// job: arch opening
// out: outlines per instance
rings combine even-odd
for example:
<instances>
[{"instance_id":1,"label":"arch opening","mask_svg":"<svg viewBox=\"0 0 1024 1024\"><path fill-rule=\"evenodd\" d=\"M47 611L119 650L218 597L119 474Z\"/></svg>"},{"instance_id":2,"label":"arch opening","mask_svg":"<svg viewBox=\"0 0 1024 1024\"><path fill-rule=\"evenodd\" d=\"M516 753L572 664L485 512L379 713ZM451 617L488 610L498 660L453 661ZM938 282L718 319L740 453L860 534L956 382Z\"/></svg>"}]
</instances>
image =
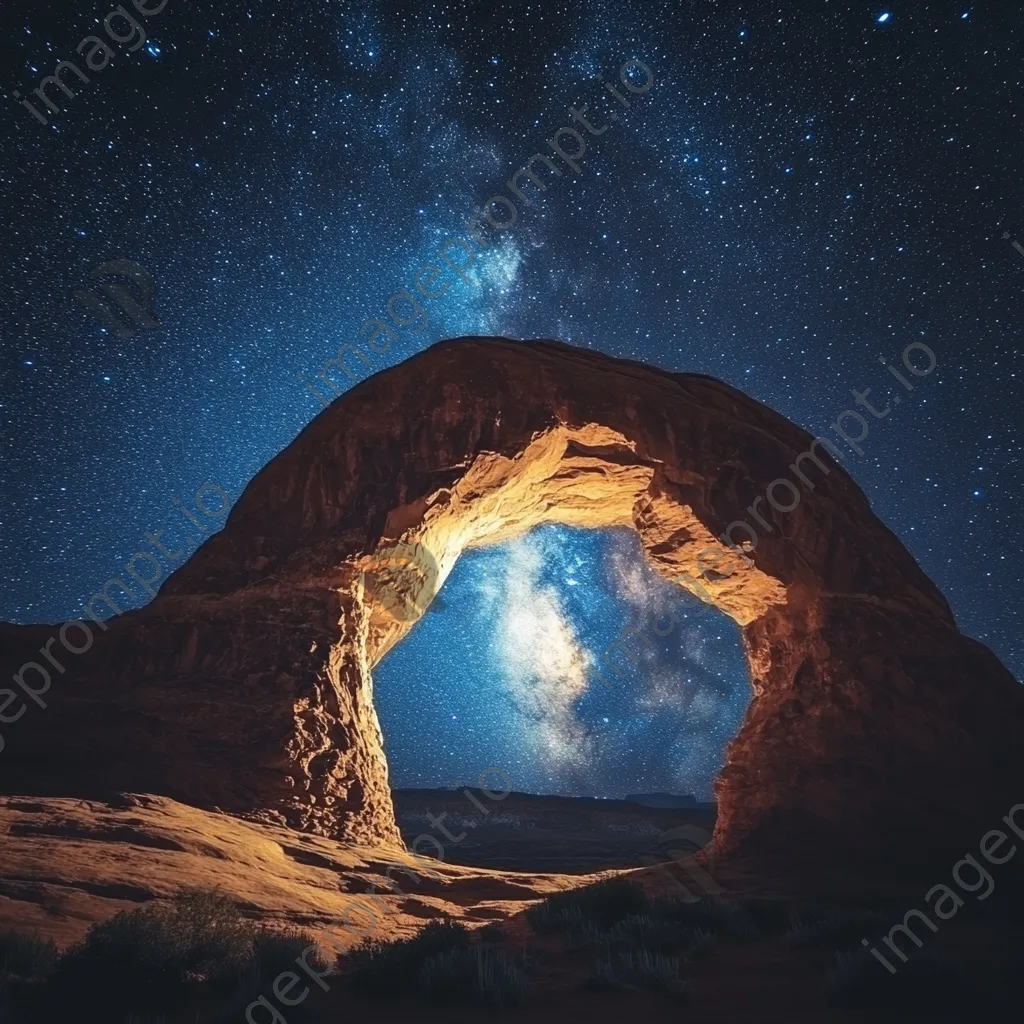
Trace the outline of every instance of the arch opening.
<instances>
[{"instance_id":1,"label":"arch opening","mask_svg":"<svg viewBox=\"0 0 1024 1024\"><path fill-rule=\"evenodd\" d=\"M402 642L391 649L373 669L375 707L382 727L392 790L450 788L475 779L490 765L502 770L519 793L616 798L640 794L661 794L713 802L713 782L723 763L726 744L736 735L752 693L737 624L717 610L663 579L646 564L636 532L621 527L594 531L548 524L510 540L464 553L426 612Z\"/></svg>"},{"instance_id":2,"label":"arch opening","mask_svg":"<svg viewBox=\"0 0 1024 1024\"><path fill-rule=\"evenodd\" d=\"M366 752L375 764L378 788L371 798L378 805L390 791L383 738L373 699L372 672L429 608L464 552L522 540L535 527L558 527L584 531L616 530L632 534L637 560L644 563L650 583L689 599L695 607L705 603L745 628L788 599L783 583L759 568L742 547L715 536L694 508L706 498L659 462L642 456L624 434L594 423L574 428L561 424L533 436L524 448L510 455L485 451L461 468L456 482L389 511L376 550L354 563L355 574L342 588L353 628L337 647L336 663L358 673L355 688L364 695L376 729ZM562 692L558 713L543 715L536 732L555 748L583 742L584 732L573 719L572 701ZM750 695L758 693L757 665L745 643ZM377 813L375 828L397 833L392 804L384 815ZM648 608L644 631L664 629L660 613ZM575 685L582 691L585 684L577 665ZM713 772L707 772L701 783L709 791Z\"/></svg>"}]
</instances>

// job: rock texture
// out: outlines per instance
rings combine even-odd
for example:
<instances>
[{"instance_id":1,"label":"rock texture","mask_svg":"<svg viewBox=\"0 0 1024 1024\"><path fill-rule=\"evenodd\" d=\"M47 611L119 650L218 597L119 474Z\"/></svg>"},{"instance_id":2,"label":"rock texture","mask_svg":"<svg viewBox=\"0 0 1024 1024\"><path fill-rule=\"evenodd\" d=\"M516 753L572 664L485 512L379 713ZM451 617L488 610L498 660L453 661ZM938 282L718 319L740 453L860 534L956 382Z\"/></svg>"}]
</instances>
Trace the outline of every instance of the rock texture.
<instances>
[{"instance_id":1,"label":"rock texture","mask_svg":"<svg viewBox=\"0 0 1024 1024\"><path fill-rule=\"evenodd\" d=\"M122 793L103 801L60 798L0 797L0 833L3 837L3 865L0 874L0 933L9 929L53 940L61 947L82 938L89 926L122 910L175 896L196 885L214 888L234 901L245 915L266 925L311 930L324 947L344 951L369 933L393 938L411 935L429 919L446 915L472 924L510 917L534 900L580 882L580 878L496 871L430 862L427 869L402 849L376 846L368 848L193 808L159 796Z\"/></svg>"},{"instance_id":2,"label":"rock texture","mask_svg":"<svg viewBox=\"0 0 1024 1024\"><path fill-rule=\"evenodd\" d=\"M3 791L66 794L120 790L146 791L319 835L366 844L398 842L372 691L372 666L403 636L464 549L509 537L543 522L636 528L650 563L665 576L702 575L697 553L713 547L729 555L701 580L716 604L742 626L755 696L720 779L714 855L722 861L748 859L798 881L810 870L877 872L887 865L961 853L1024 796L1022 689L985 647L960 635L946 602L842 469L823 454L828 475L805 463L814 486L791 513L759 505L771 529L743 559L716 540L778 477L794 477L789 467L813 439L781 416L714 379L665 372L552 342L464 339L439 345L354 387L325 410L251 482L219 532L170 578L148 608L119 617L53 686L48 705L5 727L0 780ZM39 634L28 627L2 633L4 662L15 668L39 648ZM409 551L424 553L412 568L395 565Z\"/></svg>"}]
</instances>

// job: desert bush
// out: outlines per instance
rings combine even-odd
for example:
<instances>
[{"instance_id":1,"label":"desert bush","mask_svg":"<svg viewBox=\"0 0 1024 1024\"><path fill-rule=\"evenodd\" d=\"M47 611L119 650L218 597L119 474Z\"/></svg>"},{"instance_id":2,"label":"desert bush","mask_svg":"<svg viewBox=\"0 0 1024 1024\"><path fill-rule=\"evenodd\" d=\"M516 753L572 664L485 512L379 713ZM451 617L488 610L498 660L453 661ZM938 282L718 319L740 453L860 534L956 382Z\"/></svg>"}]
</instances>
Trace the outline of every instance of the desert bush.
<instances>
[{"instance_id":1,"label":"desert bush","mask_svg":"<svg viewBox=\"0 0 1024 1024\"><path fill-rule=\"evenodd\" d=\"M295 969L295 961L302 955L303 951L311 946L316 946L316 938L310 933L294 928L279 931L261 928L253 934L252 962L256 964L262 977L273 979L283 971ZM328 964L318 950L305 959L317 970L324 970Z\"/></svg>"},{"instance_id":2,"label":"desert bush","mask_svg":"<svg viewBox=\"0 0 1024 1024\"><path fill-rule=\"evenodd\" d=\"M597 928L584 915L580 907L575 905L558 905L550 906L546 901L528 909L526 913L527 920L535 932L544 934L561 933L579 933L588 928Z\"/></svg>"},{"instance_id":3,"label":"desert bush","mask_svg":"<svg viewBox=\"0 0 1024 1024\"><path fill-rule=\"evenodd\" d=\"M567 932L579 930L586 924L601 928L608 928L630 916L642 913L647 905L647 898L639 882L624 878L612 878L591 885L556 893L527 910L526 917L532 928L539 933Z\"/></svg>"},{"instance_id":4,"label":"desert bush","mask_svg":"<svg viewBox=\"0 0 1024 1024\"><path fill-rule=\"evenodd\" d=\"M46 977L57 962L57 950L53 942L19 934L12 931L0 932L0 973L11 975L27 980L37 980Z\"/></svg>"},{"instance_id":5,"label":"desert bush","mask_svg":"<svg viewBox=\"0 0 1024 1024\"><path fill-rule=\"evenodd\" d=\"M582 920L582 916L577 914L579 920L564 932L566 939L566 945L569 950L588 949L598 947L606 947L610 946L609 930Z\"/></svg>"},{"instance_id":6,"label":"desert bush","mask_svg":"<svg viewBox=\"0 0 1024 1024\"><path fill-rule=\"evenodd\" d=\"M569 949L604 948L607 953L617 949L644 948L651 951L664 954L681 951L693 959L709 955L715 948L715 937L709 931L678 920L666 919L649 914L631 915L609 928L601 928L587 922L569 934Z\"/></svg>"},{"instance_id":7,"label":"desert bush","mask_svg":"<svg viewBox=\"0 0 1024 1024\"><path fill-rule=\"evenodd\" d=\"M436 1003L473 1003L501 1009L522 1004L528 995L528 982L526 976L516 963L503 953L480 946L451 949L428 957L421 966L417 978L418 991L427 999Z\"/></svg>"},{"instance_id":8,"label":"desert bush","mask_svg":"<svg viewBox=\"0 0 1024 1024\"><path fill-rule=\"evenodd\" d=\"M267 994L274 979L284 971L297 971L296 959L310 946L316 946L316 939L312 934L296 929L282 931L261 928L253 932L252 954L238 972L233 989L216 1018L218 1024L235 1024L244 1019L246 1007L261 996ZM306 1019L313 1012L309 1001L305 1001L289 1011L289 1023ZM317 951L304 958L316 971L323 971L329 964L321 951Z\"/></svg>"},{"instance_id":9,"label":"desert bush","mask_svg":"<svg viewBox=\"0 0 1024 1024\"><path fill-rule=\"evenodd\" d=\"M58 957L49 943L32 944L0 937L0 964L5 959L18 979L44 978L26 994L34 1010L25 1020L70 1018L107 1023L128 1019L135 1024L160 1023L189 997L226 997L232 1013L257 997L281 970L294 969L294 959L316 941L312 935L297 930L275 931L260 928L242 917L237 907L225 897L209 891L192 890L174 900L123 912L91 928L84 938ZM327 962L316 953L306 960L322 971ZM0 1023L9 1019L0 1013Z\"/></svg>"},{"instance_id":10,"label":"desert bush","mask_svg":"<svg viewBox=\"0 0 1024 1024\"><path fill-rule=\"evenodd\" d=\"M481 941L498 943L506 940L510 937L510 933L504 925L498 922L492 922L479 929L477 934Z\"/></svg>"},{"instance_id":11,"label":"desert bush","mask_svg":"<svg viewBox=\"0 0 1024 1024\"><path fill-rule=\"evenodd\" d=\"M649 913L628 917L608 930L607 935L608 942L613 946L639 947L658 952L667 953L679 948L685 944L692 934L692 928L680 922L652 917Z\"/></svg>"},{"instance_id":12,"label":"desert bush","mask_svg":"<svg viewBox=\"0 0 1024 1024\"><path fill-rule=\"evenodd\" d=\"M362 942L350 955L353 966L352 982L357 991L380 996L400 996L412 994L416 989L419 970L427 960L436 955L468 947L470 939L468 930L456 921L431 921L415 936L409 939L387 942L369 939Z\"/></svg>"},{"instance_id":13,"label":"desert bush","mask_svg":"<svg viewBox=\"0 0 1024 1024\"><path fill-rule=\"evenodd\" d=\"M253 956L253 929L228 899L210 892L191 892L167 905L151 906L121 913L91 928L84 939L61 956L50 978L49 991L59 1001L80 1007L97 1006L108 1020L110 1014L168 1008L179 1002L198 981L214 988L233 983Z\"/></svg>"},{"instance_id":14,"label":"desert bush","mask_svg":"<svg viewBox=\"0 0 1024 1024\"><path fill-rule=\"evenodd\" d=\"M650 901L648 913L657 920L674 922L703 930L715 936L723 936L742 941L755 940L762 932L742 906L734 901L715 896L709 896L700 900L689 902L674 898L659 898Z\"/></svg>"},{"instance_id":15,"label":"desert bush","mask_svg":"<svg viewBox=\"0 0 1024 1024\"><path fill-rule=\"evenodd\" d=\"M619 989L640 989L659 993L679 999L688 999L689 987L687 982L681 975L680 965L677 959L642 948L615 952L597 962L592 979L594 985Z\"/></svg>"}]
</instances>

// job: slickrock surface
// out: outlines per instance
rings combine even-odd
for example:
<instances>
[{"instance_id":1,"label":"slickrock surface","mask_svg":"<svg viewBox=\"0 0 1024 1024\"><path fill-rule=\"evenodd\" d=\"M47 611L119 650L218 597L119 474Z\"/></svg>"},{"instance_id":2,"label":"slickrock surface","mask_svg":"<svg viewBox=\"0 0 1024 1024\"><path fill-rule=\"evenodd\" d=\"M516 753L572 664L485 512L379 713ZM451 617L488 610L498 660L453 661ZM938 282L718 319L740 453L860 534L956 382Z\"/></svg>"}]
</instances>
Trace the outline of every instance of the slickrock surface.
<instances>
[{"instance_id":1,"label":"slickrock surface","mask_svg":"<svg viewBox=\"0 0 1024 1024\"><path fill-rule=\"evenodd\" d=\"M769 409L715 379L666 372L556 343L467 338L442 344L355 386L323 412L251 481L219 534L206 542L143 610L121 616L52 687L47 710L35 708L4 731L0 786L3 792L84 795L126 790L164 794L185 803L364 846L398 842L372 688L371 668L404 634L463 550L516 535L539 523L635 527L651 564L666 577L702 573L697 558L732 522L753 519L747 507L809 447L811 436ZM803 463L814 487L789 514L761 502L760 513L771 524L746 562L730 554L731 575L703 580L715 603L742 626L755 696L718 783L714 854L721 862L750 863L798 885L815 873L865 875L932 858L948 867L1024 795L1024 692L987 648L960 635L946 602L842 469L821 453L830 473ZM39 633L27 627L0 632L0 654L10 673L37 649ZM396 557L425 549L421 575L395 568Z\"/></svg>"},{"instance_id":2,"label":"slickrock surface","mask_svg":"<svg viewBox=\"0 0 1024 1024\"><path fill-rule=\"evenodd\" d=\"M426 868L402 849L358 846L189 807L169 799L145 794L119 794L108 802L64 798L0 797L3 862L0 868L0 932L11 929L52 939L62 947L82 937L89 926L116 912L174 896L196 886L216 889L236 902L245 915L270 926L297 927L312 932L325 947L343 951L368 933L400 938L417 932L427 920L444 914L473 924L506 918L553 891L581 883L581 878L493 871L430 862ZM364 894L376 894L368 912Z\"/></svg>"}]
</instances>

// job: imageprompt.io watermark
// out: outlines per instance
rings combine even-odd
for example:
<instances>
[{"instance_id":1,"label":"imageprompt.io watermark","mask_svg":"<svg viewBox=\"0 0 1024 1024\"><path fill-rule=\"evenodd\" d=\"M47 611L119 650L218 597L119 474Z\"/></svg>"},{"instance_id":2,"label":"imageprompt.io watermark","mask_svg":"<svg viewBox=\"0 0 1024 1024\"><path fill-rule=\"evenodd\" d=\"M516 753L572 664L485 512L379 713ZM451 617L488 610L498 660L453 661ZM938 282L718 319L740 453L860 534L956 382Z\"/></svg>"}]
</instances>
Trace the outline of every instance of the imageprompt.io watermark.
<instances>
[{"instance_id":1,"label":"imageprompt.io watermark","mask_svg":"<svg viewBox=\"0 0 1024 1024\"><path fill-rule=\"evenodd\" d=\"M695 598L703 607L697 607L695 617L700 617L716 604L714 597L700 581L719 582L736 572L734 560L724 569L719 564L725 559L739 559L751 567L755 564L749 556L757 547L761 538L757 529L745 519L737 519L729 524L717 539L731 554L716 546L708 546L696 554L698 578L686 571L669 579L688 592L676 601ZM639 621L627 623L599 659L620 680L623 674L611 657L616 650L632 668L640 664L640 657L627 641L631 636L639 639L652 651L654 646L647 630L662 638L667 637L680 622L674 604L666 611L656 611L641 615ZM771 533L780 525L776 517L765 519L764 501L779 513L789 514L799 506L804 496L794 482L784 475L768 484L764 495L757 495L745 510L764 532ZM843 465L843 454L829 439L819 435L813 439L808 449L798 454L789 469L806 491L813 492L817 486L804 471L806 461L812 462L824 477L833 471L819 456L818 447L824 448L838 467ZM857 455L864 457L864 449L860 447L870 434L870 422L855 409L844 409L830 426ZM918 379L929 376L939 364L935 352L923 342L911 342L902 352L902 362L907 372ZM884 409L876 409L870 398L872 387L850 390L857 406L870 413L874 420L886 419L903 400L899 393L887 399ZM916 385L880 354L878 360L907 392L913 392ZM609 691L614 687L595 664L594 672ZM848 420L858 425L858 435L848 434ZM736 540L732 535L737 529L746 533L748 539ZM659 622L669 619L667 627L659 629ZM786 500L780 498L779 491L787 491Z\"/></svg>"},{"instance_id":2,"label":"imageprompt.io watermark","mask_svg":"<svg viewBox=\"0 0 1024 1024\"><path fill-rule=\"evenodd\" d=\"M11 676L23 694L44 710L49 706L42 696L50 690L53 670L63 675L66 671L64 661L59 660L50 650L59 642L68 654L81 655L87 653L94 643L93 629L84 620L85 616L105 632L108 628L107 622L99 617L95 607L97 600L105 603L115 618L128 610L120 605L125 597L115 600L116 588L126 595L129 604L139 600L124 579L112 577L106 581L101 592L95 592L84 606L84 619L69 619L39 648L40 662L27 661ZM145 538L170 566L194 549L227 516L231 501L227 492L215 481L209 480L196 490L194 497L195 505L210 522L204 525L178 497L172 496L171 501L198 531L199 537L186 536L177 550L168 550L161 540L167 531L145 532ZM126 573L140 589L142 604L157 596L156 584L163 578L164 566L150 551L136 551L124 566ZM0 724L11 724L20 720L29 708L28 701L12 688L0 688ZM140 559L154 575L143 577ZM211 508L210 494L217 496L217 507ZM72 631L81 635L82 642L76 645ZM22 707L12 712L7 711L17 701ZM4 751L5 741L0 733L0 752ZM26 674L37 683L33 686L26 678Z\"/></svg>"},{"instance_id":3,"label":"imageprompt.io watermark","mask_svg":"<svg viewBox=\"0 0 1024 1024\"><path fill-rule=\"evenodd\" d=\"M1024 247L1018 240L1014 239L1011 244L1023 257L1024 255ZM1008 231L1004 231L1001 236L1005 240L1011 240L1011 233Z\"/></svg>"},{"instance_id":4,"label":"imageprompt.io watermark","mask_svg":"<svg viewBox=\"0 0 1024 1024\"><path fill-rule=\"evenodd\" d=\"M680 825L661 833L656 841L661 854L660 858L651 854L640 854L637 859L666 881L681 902L695 903L709 896L719 896L726 891L694 856L711 842L712 834L702 827L695 825ZM687 877L685 883L673 870L675 867Z\"/></svg>"},{"instance_id":5,"label":"imageprompt.io watermark","mask_svg":"<svg viewBox=\"0 0 1024 1024\"><path fill-rule=\"evenodd\" d=\"M438 612L447 608L438 595L442 581L440 568L431 551L421 542L396 541L381 548L372 554L373 565L359 574L364 596L375 606L382 609L397 622L414 622L427 611Z\"/></svg>"},{"instance_id":6,"label":"imageprompt.io watermark","mask_svg":"<svg viewBox=\"0 0 1024 1024\"><path fill-rule=\"evenodd\" d=\"M50 117L61 112L61 108L46 90L54 87L69 99L77 95L75 89L68 84L69 80L75 83L76 88L82 88L78 83L89 84L91 79L74 61L66 59L57 63L53 74L43 78L39 86L33 91L46 113L23 96L19 90L13 90L13 97L43 126L50 126ZM112 42L127 46L128 52L135 52L147 42L145 27L121 4L106 15L102 22L107 38ZM77 53L82 56L86 67L94 73L105 70L117 53L99 35L91 34L83 37L76 47ZM167 5L168 0L161 0L153 6L147 6L144 0L131 0L135 10L146 17L152 17L161 13ZM71 73L74 79L68 79Z\"/></svg>"},{"instance_id":7,"label":"imageprompt.io watermark","mask_svg":"<svg viewBox=\"0 0 1024 1024\"><path fill-rule=\"evenodd\" d=\"M952 867L952 878L961 892L975 894L978 901L987 899L995 889L995 880L979 860L969 852ZM894 924L882 941L904 965L910 957L895 943L898 932L910 939L919 950L924 942L911 928L912 920L927 927L934 934L940 927L923 911L913 908L906 912L901 923ZM943 882L933 886L924 896L925 903L939 921L947 921L954 917L965 902L952 887ZM1006 853L998 852L1010 839L1008 833L993 828L983 836L979 845L979 851L985 861L994 865L1004 865L1017 853L1017 846L1012 844ZM1018 803L1001 819L1017 837L1024 839L1024 818L1019 825L1015 816L1024 810L1024 803ZM861 945L893 975L898 971L867 938L862 938ZM963 870L969 870L976 878L963 879Z\"/></svg>"},{"instance_id":8,"label":"imageprompt.io watermark","mask_svg":"<svg viewBox=\"0 0 1024 1024\"><path fill-rule=\"evenodd\" d=\"M149 272L134 262L119 259L104 263L92 269L90 276L95 283L95 287L79 287L73 290L74 298L100 321L109 332L120 338L130 337L141 331L158 329L163 326L152 310L156 282Z\"/></svg>"},{"instance_id":9,"label":"imageprompt.io watermark","mask_svg":"<svg viewBox=\"0 0 1024 1024\"><path fill-rule=\"evenodd\" d=\"M403 891L390 872L396 871L415 879L416 884L421 884L424 876L443 884L444 877L426 865L444 861L445 844L428 833L421 833L411 843L411 857L419 871L408 864L385 860L384 882L372 882L365 891L349 902L343 913L337 930L349 932L353 938L367 940L375 934L382 918L387 916L391 909L381 893L391 896L402 896ZM492 765L479 774L478 785L481 793L494 802L504 800L513 790L511 777L501 769ZM272 988L275 997L284 1007L293 1007L304 1001L311 990L304 983L302 994L292 995L292 989L303 981L296 972L284 971L274 979ZM250 1024L289 1024L287 1019L268 996L261 995L246 1007L245 1020ZM307 955L315 950L315 946L308 946L295 961L324 992L331 990L324 978L328 971L318 972L306 962ZM464 831L456 836L443 823L448 811L436 816L427 811L432 828L436 829L453 845L462 841L468 834ZM485 783L491 772L504 777L505 790L491 790ZM491 812L467 788L462 791L485 816ZM418 847L425 840L436 848L437 856L433 857L420 853ZM354 911L367 917L366 925L348 920Z\"/></svg>"},{"instance_id":10,"label":"imageprompt.io watermark","mask_svg":"<svg viewBox=\"0 0 1024 1024\"><path fill-rule=\"evenodd\" d=\"M409 327L413 335L421 335L430 323L428 309L420 299L437 300L459 284L478 289L484 287L475 271L478 249L484 254L503 245L498 236L511 229L553 183L571 171L570 181L586 174L583 159L599 137L620 120L620 111L629 110L638 97L647 93L655 83L654 72L645 62L631 57L620 66L618 77L622 90L598 75L596 79L617 105L617 109L589 111L598 100L568 106L568 115L577 127L561 126L545 142L551 153L536 152L503 183L509 194L497 191L471 213L465 223L464 234L449 235L439 247L434 262L424 264L412 273L413 289L404 286L385 300L386 313L366 320L357 332L371 353L383 356L401 336L398 332ZM351 384L358 381L360 369L351 370L346 360L350 355L361 361L367 372L374 370L373 358L358 345L344 341L333 356L324 361L316 378L334 394L325 396L299 374L295 376L325 409L344 391L331 378L332 371L345 374ZM597 95L609 107L606 96ZM604 123L591 123L603 117ZM574 150L564 148L571 142ZM531 186L530 194L523 190Z\"/></svg>"}]
</instances>

